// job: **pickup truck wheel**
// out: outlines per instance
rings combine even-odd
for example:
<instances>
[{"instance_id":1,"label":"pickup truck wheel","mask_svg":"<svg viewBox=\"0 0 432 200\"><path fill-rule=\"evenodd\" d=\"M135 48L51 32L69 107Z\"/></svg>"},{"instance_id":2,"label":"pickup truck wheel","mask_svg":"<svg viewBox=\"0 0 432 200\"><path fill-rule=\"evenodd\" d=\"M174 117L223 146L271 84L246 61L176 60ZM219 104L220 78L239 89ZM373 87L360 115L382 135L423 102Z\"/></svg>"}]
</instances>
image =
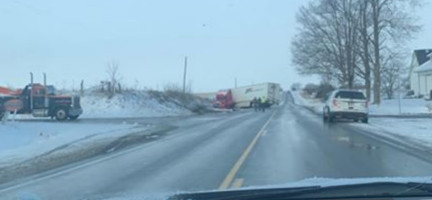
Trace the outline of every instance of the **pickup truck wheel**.
<instances>
[{"instance_id":1,"label":"pickup truck wheel","mask_svg":"<svg viewBox=\"0 0 432 200\"><path fill-rule=\"evenodd\" d=\"M74 116L69 116L69 119L71 120L75 120L80 116L78 115Z\"/></svg>"},{"instance_id":2,"label":"pickup truck wheel","mask_svg":"<svg viewBox=\"0 0 432 200\"><path fill-rule=\"evenodd\" d=\"M362 120L361 119L362 123L368 123L368 118L366 118L368 117L364 118Z\"/></svg>"},{"instance_id":3,"label":"pickup truck wheel","mask_svg":"<svg viewBox=\"0 0 432 200\"><path fill-rule=\"evenodd\" d=\"M67 112L65 108L58 108L55 112L55 116L56 120L61 121L63 121L67 119Z\"/></svg>"}]
</instances>

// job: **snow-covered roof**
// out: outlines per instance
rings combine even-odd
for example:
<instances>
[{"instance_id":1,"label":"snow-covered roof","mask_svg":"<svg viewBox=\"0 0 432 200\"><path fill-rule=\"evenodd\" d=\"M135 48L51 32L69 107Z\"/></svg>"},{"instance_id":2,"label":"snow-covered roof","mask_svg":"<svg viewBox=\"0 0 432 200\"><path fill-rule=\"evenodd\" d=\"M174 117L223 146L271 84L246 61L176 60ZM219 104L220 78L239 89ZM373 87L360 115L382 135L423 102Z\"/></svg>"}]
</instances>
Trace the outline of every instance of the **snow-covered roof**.
<instances>
[{"instance_id":1,"label":"snow-covered roof","mask_svg":"<svg viewBox=\"0 0 432 200\"><path fill-rule=\"evenodd\" d=\"M431 62L430 60L426 62L421 65L417 68L416 67L415 72L419 73L424 72L430 72L428 71L432 72L432 60Z\"/></svg>"}]
</instances>

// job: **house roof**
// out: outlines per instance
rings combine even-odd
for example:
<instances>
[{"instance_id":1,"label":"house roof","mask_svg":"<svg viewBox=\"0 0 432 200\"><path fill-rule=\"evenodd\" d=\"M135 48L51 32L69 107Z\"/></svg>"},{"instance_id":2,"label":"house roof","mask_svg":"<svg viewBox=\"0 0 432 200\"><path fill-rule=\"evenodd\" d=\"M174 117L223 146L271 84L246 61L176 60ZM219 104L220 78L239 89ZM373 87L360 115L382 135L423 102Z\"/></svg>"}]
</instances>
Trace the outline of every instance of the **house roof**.
<instances>
[{"instance_id":1,"label":"house roof","mask_svg":"<svg viewBox=\"0 0 432 200\"><path fill-rule=\"evenodd\" d=\"M426 62L421 65L417 68L416 67L415 72L419 73L424 72L432 72L432 60L431 62L430 60Z\"/></svg>"},{"instance_id":2,"label":"house roof","mask_svg":"<svg viewBox=\"0 0 432 200\"><path fill-rule=\"evenodd\" d=\"M419 50L414 50L414 53L418 62L419 66L423 64L429 60L431 59L427 56L430 55L432 53L432 49L417 49Z\"/></svg>"}]
</instances>

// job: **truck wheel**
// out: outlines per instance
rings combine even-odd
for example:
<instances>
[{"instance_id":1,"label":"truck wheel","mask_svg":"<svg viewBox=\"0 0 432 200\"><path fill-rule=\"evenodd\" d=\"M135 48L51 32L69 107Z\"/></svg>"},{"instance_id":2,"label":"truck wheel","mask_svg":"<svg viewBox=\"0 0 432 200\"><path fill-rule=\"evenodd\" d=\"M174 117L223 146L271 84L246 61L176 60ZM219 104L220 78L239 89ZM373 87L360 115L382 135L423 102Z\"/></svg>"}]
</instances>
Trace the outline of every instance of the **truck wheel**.
<instances>
[{"instance_id":1,"label":"truck wheel","mask_svg":"<svg viewBox=\"0 0 432 200\"><path fill-rule=\"evenodd\" d=\"M363 124L364 123L368 123L368 117L365 118L361 120Z\"/></svg>"},{"instance_id":2,"label":"truck wheel","mask_svg":"<svg viewBox=\"0 0 432 200\"><path fill-rule=\"evenodd\" d=\"M71 120L75 120L80 116L78 115L74 116L69 116L69 119Z\"/></svg>"},{"instance_id":3,"label":"truck wheel","mask_svg":"<svg viewBox=\"0 0 432 200\"><path fill-rule=\"evenodd\" d=\"M4 112L0 112L0 120L2 120L5 114Z\"/></svg>"},{"instance_id":4,"label":"truck wheel","mask_svg":"<svg viewBox=\"0 0 432 200\"><path fill-rule=\"evenodd\" d=\"M67 112L65 108L58 108L55 112L55 116L56 120L61 121L63 121L67 119Z\"/></svg>"}]
</instances>

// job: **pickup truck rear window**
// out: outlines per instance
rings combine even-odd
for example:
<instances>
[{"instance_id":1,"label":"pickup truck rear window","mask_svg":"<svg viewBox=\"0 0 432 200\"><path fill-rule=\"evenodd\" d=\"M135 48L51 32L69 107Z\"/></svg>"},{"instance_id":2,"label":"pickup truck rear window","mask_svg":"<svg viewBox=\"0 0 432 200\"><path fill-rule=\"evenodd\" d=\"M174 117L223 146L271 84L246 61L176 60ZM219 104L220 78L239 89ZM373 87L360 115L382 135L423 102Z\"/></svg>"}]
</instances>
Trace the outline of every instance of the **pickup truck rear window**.
<instances>
[{"instance_id":1,"label":"pickup truck rear window","mask_svg":"<svg viewBox=\"0 0 432 200\"><path fill-rule=\"evenodd\" d=\"M335 98L350 99L355 99L364 100L366 99L363 93L359 92L342 91L338 92L335 96Z\"/></svg>"}]
</instances>

